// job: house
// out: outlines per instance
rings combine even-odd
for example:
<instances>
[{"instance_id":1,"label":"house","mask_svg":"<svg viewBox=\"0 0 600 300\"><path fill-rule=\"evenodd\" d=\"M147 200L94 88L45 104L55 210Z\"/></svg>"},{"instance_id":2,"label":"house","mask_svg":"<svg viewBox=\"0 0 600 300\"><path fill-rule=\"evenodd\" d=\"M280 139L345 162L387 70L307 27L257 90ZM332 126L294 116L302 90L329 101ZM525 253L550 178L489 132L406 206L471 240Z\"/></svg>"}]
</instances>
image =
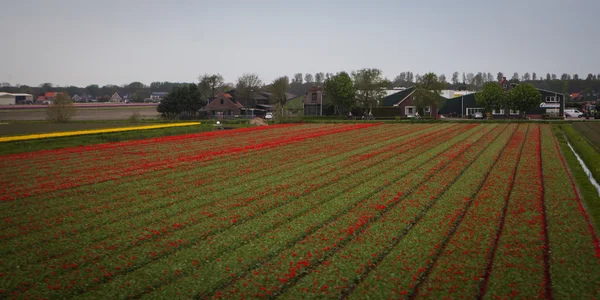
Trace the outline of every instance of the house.
<instances>
[{"instance_id":1,"label":"house","mask_svg":"<svg viewBox=\"0 0 600 300\"><path fill-rule=\"evenodd\" d=\"M41 103L49 104L52 103L58 94L64 94L64 92L45 92L44 94L39 96L36 98L36 102Z\"/></svg>"},{"instance_id":2,"label":"house","mask_svg":"<svg viewBox=\"0 0 600 300\"><path fill-rule=\"evenodd\" d=\"M57 94L56 92L46 92L44 95L44 100L51 101L53 101L55 98Z\"/></svg>"},{"instance_id":3,"label":"house","mask_svg":"<svg viewBox=\"0 0 600 300\"><path fill-rule=\"evenodd\" d=\"M244 107L241 103L234 99L231 94L227 93L223 93L218 95L214 98L210 100L206 107L206 111L208 115L213 116L220 116L218 117L240 115L242 110Z\"/></svg>"},{"instance_id":4,"label":"house","mask_svg":"<svg viewBox=\"0 0 600 300\"><path fill-rule=\"evenodd\" d=\"M537 88L541 95L541 102L539 107L532 108L524 112L531 118L540 119L545 115L563 115L565 100L564 94ZM475 97L477 93L468 94L456 97L447 100L446 103L440 111L440 114L460 116L464 118L470 118L477 112L485 113L485 108L477 105ZM519 111L504 109L492 111L492 118L517 118L522 115ZM515 83L510 83L504 78L498 83L506 92L518 85Z\"/></svg>"},{"instance_id":5,"label":"house","mask_svg":"<svg viewBox=\"0 0 600 300\"><path fill-rule=\"evenodd\" d=\"M80 96L77 94L76 94L71 98L73 102L81 102L82 100L81 96Z\"/></svg>"},{"instance_id":6,"label":"house","mask_svg":"<svg viewBox=\"0 0 600 300\"><path fill-rule=\"evenodd\" d=\"M152 92L150 96L150 100L151 99L155 101L158 101L163 100L168 93L166 92Z\"/></svg>"},{"instance_id":7,"label":"house","mask_svg":"<svg viewBox=\"0 0 600 300\"><path fill-rule=\"evenodd\" d=\"M119 103L124 101L123 98L118 94L120 93L115 92L110 98L108 102L113 103Z\"/></svg>"},{"instance_id":8,"label":"house","mask_svg":"<svg viewBox=\"0 0 600 300\"><path fill-rule=\"evenodd\" d=\"M304 115L322 115L323 109L323 103L325 95L323 87L316 87L316 86L309 89L304 97L303 105L304 107Z\"/></svg>"}]
</instances>

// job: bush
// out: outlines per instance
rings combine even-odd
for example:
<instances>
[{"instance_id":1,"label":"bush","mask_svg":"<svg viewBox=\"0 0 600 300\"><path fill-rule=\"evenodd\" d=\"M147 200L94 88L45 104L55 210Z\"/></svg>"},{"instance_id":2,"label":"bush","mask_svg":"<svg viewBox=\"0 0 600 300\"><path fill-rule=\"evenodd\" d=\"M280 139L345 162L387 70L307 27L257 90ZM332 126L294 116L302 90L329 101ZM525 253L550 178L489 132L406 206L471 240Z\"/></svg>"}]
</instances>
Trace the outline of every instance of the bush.
<instances>
[{"instance_id":1,"label":"bush","mask_svg":"<svg viewBox=\"0 0 600 300\"><path fill-rule=\"evenodd\" d=\"M46 117L48 121L58 123L65 123L69 121L75 114L75 108L71 99L67 94L63 93L59 93L56 97L52 104L49 105L47 111L47 115Z\"/></svg>"},{"instance_id":2,"label":"bush","mask_svg":"<svg viewBox=\"0 0 600 300\"><path fill-rule=\"evenodd\" d=\"M141 115L138 111L136 111L127 119L131 122L138 122L140 121L142 116Z\"/></svg>"}]
</instances>

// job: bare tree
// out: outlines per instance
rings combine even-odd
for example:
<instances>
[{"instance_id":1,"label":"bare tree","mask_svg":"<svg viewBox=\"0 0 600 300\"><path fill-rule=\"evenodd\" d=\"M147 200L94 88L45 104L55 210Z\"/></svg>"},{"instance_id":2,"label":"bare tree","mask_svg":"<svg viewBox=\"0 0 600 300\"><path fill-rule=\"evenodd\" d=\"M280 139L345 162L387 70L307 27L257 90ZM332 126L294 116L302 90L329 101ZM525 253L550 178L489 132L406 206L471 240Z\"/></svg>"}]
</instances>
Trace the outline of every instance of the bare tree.
<instances>
[{"instance_id":1,"label":"bare tree","mask_svg":"<svg viewBox=\"0 0 600 300\"><path fill-rule=\"evenodd\" d=\"M453 85L457 85L459 82L459 72L454 72L452 76L452 83Z\"/></svg>"},{"instance_id":2,"label":"bare tree","mask_svg":"<svg viewBox=\"0 0 600 300\"><path fill-rule=\"evenodd\" d=\"M254 96L253 98L254 93L258 91L262 87L262 82L257 74L247 73L238 78L236 85L236 96L244 106L254 107L257 103L254 103Z\"/></svg>"},{"instance_id":3,"label":"bare tree","mask_svg":"<svg viewBox=\"0 0 600 300\"><path fill-rule=\"evenodd\" d=\"M52 104L49 105L47 111L47 120L58 123L64 123L69 121L75 114L75 108L71 99L66 93L60 93L57 94Z\"/></svg>"},{"instance_id":4,"label":"bare tree","mask_svg":"<svg viewBox=\"0 0 600 300\"><path fill-rule=\"evenodd\" d=\"M222 92L225 87L223 75L219 74L205 74L199 77L199 82L200 80L199 86L201 93L206 97L214 97L221 92Z\"/></svg>"},{"instance_id":5,"label":"bare tree","mask_svg":"<svg viewBox=\"0 0 600 300\"><path fill-rule=\"evenodd\" d=\"M296 83L301 84L303 83L303 74L301 73L296 73L294 76L294 80L293 78L292 83Z\"/></svg>"},{"instance_id":6,"label":"bare tree","mask_svg":"<svg viewBox=\"0 0 600 300\"><path fill-rule=\"evenodd\" d=\"M324 80L324 73L320 72L318 72L317 74L316 72L314 79L315 77L315 83L316 81L317 85L322 85Z\"/></svg>"},{"instance_id":7,"label":"bare tree","mask_svg":"<svg viewBox=\"0 0 600 300\"><path fill-rule=\"evenodd\" d=\"M304 79L305 83L311 83L315 82L313 80L313 76L310 74L305 74L305 75Z\"/></svg>"}]
</instances>

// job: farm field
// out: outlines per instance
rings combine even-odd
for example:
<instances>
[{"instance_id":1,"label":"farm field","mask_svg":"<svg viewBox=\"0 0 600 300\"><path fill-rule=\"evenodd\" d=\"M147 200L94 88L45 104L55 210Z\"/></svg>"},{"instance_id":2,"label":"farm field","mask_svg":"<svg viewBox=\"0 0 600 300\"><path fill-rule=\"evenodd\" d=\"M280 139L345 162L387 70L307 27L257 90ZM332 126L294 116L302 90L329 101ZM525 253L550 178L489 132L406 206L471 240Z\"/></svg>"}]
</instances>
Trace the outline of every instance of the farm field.
<instances>
[{"instance_id":1,"label":"farm field","mask_svg":"<svg viewBox=\"0 0 600 300\"><path fill-rule=\"evenodd\" d=\"M549 124L431 124L395 124L275 125L25 153L0 156L0 246L0 298L78 298L89 299L150 298L337 298L360 299L417 298L527 298L590 299L600 297L600 242L574 186Z\"/></svg>"},{"instance_id":2,"label":"farm field","mask_svg":"<svg viewBox=\"0 0 600 300\"><path fill-rule=\"evenodd\" d=\"M599 153L600 151L600 122L581 122L577 123L573 123L572 126L582 135L590 142L590 144L594 146Z\"/></svg>"}]
</instances>

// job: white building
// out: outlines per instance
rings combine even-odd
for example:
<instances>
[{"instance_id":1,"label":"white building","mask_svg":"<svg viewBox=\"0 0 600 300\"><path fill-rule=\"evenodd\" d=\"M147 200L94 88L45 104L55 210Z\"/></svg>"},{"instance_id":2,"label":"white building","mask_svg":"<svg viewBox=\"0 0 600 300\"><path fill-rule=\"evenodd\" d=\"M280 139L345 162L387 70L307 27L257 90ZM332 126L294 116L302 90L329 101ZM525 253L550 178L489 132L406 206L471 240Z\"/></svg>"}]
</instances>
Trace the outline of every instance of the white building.
<instances>
[{"instance_id":1,"label":"white building","mask_svg":"<svg viewBox=\"0 0 600 300\"><path fill-rule=\"evenodd\" d=\"M0 105L11 105L20 104L26 101L33 101L33 95L29 94L15 93L10 93L0 92Z\"/></svg>"}]
</instances>

